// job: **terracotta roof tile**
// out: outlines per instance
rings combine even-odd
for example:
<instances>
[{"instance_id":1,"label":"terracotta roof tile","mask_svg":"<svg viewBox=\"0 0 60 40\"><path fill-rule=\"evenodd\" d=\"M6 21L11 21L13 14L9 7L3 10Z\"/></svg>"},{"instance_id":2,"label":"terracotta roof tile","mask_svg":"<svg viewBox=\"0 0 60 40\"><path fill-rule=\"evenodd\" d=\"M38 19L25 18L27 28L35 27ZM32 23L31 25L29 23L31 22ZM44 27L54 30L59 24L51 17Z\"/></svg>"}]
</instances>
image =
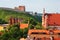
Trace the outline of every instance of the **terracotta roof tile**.
<instances>
[{"instance_id":1,"label":"terracotta roof tile","mask_svg":"<svg viewBox=\"0 0 60 40\"><path fill-rule=\"evenodd\" d=\"M28 24L20 24L20 28L23 29L28 27Z\"/></svg>"}]
</instances>

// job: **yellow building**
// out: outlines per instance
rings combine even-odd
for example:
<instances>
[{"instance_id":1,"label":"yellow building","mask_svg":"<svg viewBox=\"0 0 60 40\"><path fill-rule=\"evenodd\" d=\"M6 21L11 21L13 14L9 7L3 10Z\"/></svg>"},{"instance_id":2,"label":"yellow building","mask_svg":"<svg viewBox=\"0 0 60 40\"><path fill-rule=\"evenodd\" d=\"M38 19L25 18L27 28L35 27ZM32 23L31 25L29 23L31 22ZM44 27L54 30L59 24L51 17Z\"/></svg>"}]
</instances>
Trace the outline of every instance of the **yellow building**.
<instances>
[{"instance_id":1,"label":"yellow building","mask_svg":"<svg viewBox=\"0 0 60 40\"><path fill-rule=\"evenodd\" d=\"M0 31L5 30L6 30L6 28L10 25L8 24L0 24Z\"/></svg>"},{"instance_id":2,"label":"yellow building","mask_svg":"<svg viewBox=\"0 0 60 40\"><path fill-rule=\"evenodd\" d=\"M3 26L0 26L0 31L5 29L4 28Z\"/></svg>"}]
</instances>

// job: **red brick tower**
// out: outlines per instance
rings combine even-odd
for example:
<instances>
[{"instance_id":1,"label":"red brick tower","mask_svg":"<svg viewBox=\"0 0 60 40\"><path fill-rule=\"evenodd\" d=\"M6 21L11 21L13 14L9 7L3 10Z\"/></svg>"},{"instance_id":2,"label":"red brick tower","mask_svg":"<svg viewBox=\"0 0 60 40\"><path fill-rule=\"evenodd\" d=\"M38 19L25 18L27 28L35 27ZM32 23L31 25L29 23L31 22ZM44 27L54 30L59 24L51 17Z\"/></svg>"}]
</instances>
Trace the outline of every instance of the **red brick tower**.
<instances>
[{"instance_id":1,"label":"red brick tower","mask_svg":"<svg viewBox=\"0 0 60 40\"><path fill-rule=\"evenodd\" d=\"M19 6L19 8L17 8L21 11L25 11L25 6Z\"/></svg>"}]
</instances>

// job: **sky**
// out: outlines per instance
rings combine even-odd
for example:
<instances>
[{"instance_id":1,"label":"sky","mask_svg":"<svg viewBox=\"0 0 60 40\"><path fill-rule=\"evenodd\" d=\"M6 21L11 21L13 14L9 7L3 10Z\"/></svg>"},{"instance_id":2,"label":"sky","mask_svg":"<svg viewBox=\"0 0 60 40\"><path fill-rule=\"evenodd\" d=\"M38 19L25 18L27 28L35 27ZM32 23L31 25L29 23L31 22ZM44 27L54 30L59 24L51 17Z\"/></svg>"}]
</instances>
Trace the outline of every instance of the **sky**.
<instances>
[{"instance_id":1,"label":"sky","mask_svg":"<svg viewBox=\"0 0 60 40\"><path fill-rule=\"evenodd\" d=\"M43 12L43 8L45 8L45 11L48 12L55 12L53 13L57 12L60 13L60 0L0 0L0 7L5 7L12 8L17 7L21 5L26 7L26 11L31 11L41 13Z\"/></svg>"}]
</instances>

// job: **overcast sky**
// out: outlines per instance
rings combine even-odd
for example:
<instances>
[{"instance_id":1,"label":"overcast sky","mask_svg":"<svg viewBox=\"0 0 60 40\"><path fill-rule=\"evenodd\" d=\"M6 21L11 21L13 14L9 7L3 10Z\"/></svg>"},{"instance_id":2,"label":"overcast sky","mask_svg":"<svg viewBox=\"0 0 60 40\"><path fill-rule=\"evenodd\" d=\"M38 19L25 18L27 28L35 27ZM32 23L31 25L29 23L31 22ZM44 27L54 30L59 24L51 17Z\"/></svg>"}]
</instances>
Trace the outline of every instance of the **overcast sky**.
<instances>
[{"instance_id":1,"label":"overcast sky","mask_svg":"<svg viewBox=\"0 0 60 40\"><path fill-rule=\"evenodd\" d=\"M17 6L18 7L20 5L22 5L26 7L26 11L28 11L39 12L39 13L43 11L43 8L45 8L46 12L59 12L60 14L60 0L0 0L0 7L6 7L13 8Z\"/></svg>"}]
</instances>

